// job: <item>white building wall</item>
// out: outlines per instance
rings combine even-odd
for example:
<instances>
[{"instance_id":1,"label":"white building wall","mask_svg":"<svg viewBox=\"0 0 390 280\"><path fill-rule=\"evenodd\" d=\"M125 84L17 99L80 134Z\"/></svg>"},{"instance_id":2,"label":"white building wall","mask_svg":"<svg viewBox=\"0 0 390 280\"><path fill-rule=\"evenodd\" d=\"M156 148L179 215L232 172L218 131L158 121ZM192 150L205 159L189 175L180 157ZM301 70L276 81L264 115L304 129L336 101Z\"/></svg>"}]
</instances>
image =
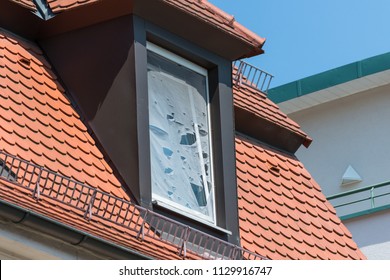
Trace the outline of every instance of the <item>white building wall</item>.
<instances>
[{"instance_id":1,"label":"white building wall","mask_svg":"<svg viewBox=\"0 0 390 280\"><path fill-rule=\"evenodd\" d=\"M300 124L303 130L313 138L313 142L309 149L302 147L297 153L298 158L302 161L315 179L321 186L326 196L328 196L390 180L390 84L381 87L326 103L288 115ZM359 218L345 221L345 223L354 235L354 239L363 250L368 258L390 259L390 212L364 216ZM342 177L349 164L353 167L363 179L362 182L341 186ZM350 206L357 208L352 211L364 210L356 206ZM371 203L367 202L363 207L369 207ZM338 210L339 215L344 215ZM390 197L386 198L390 202Z\"/></svg>"},{"instance_id":2,"label":"white building wall","mask_svg":"<svg viewBox=\"0 0 390 280\"><path fill-rule=\"evenodd\" d=\"M313 138L313 144L307 149L303 147L297 152L298 158L302 161L313 176L322 187L324 192L328 196L356 188L370 185L390 180L390 85L385 86L310 108L290 115L290 117L299 123L304 131ZM342 176L349 164L364 178L362 182L341 187Z\"/></svg>"},{"instance_id":3,"label":"white building wall","mask_svg":"<svg viewBox=\"0 0 390 280\"><path fill-rule=\"evenodd\" d=\"M390 211L383 211L368 216L364 216L357 218L344 221L344 223L351 232L355 241L358 243L359 247L362 251L369 259L384 260L390 260Z\"/></svg>"},{"instance_id":4,"label":"white building wall","mask_svg":"<svg viewBox=\"0 0 390 280\"><path fill-rule=\"evenodd\" d=\"M77 260L82 259L87 260L108 259L107 256L96 254L83 248L66 243L48 235L33 230L23 225L19 225L7 220L0 219L0 259L4 260L9 259L19 259L58 260Z\"/></svg>"}]
</instances>

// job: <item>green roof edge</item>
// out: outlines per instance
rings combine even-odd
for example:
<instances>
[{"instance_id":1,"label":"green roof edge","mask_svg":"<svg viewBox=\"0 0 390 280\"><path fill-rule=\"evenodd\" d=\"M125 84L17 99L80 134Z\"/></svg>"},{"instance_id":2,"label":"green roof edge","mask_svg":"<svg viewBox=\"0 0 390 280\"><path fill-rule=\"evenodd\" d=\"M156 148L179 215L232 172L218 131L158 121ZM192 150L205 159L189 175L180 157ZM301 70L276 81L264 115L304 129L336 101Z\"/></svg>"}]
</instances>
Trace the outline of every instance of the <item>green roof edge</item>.
<instances>
[{"instance_id":1,"label":"green roof edge","mask_svg":"<svg viewBox=\"0 0 390 280\"><path fill-rule=\"evenodd\" d=\"M317 74L298 80L273 88L268 91L268 96L273 102L278 103L286 101L305 95L327 88L351 81L359 78L373 74L390 69L390 52L382 54L352 63L336 68Z\"/></svg>"}]
</instances>

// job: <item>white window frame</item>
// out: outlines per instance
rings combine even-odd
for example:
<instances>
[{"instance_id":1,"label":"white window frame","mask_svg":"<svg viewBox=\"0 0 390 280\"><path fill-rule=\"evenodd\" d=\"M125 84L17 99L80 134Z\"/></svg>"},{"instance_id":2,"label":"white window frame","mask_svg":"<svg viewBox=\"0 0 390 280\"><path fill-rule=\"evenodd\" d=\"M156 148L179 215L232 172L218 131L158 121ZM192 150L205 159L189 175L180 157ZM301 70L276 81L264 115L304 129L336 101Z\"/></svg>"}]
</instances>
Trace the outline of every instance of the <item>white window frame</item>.
<instances>
[{"instance_id":1,"label":"white window frame","mask_svg":"<svg viewBox=\"0 0 390 280\"><path fill-rule=\"evenodd\" d=\"M185 213L185 216L198 221L216 226L217 224L216 201L214 178L214 165L213 156L212 139L211 114L209 98L208 77L208 70L186 59L150 42L147 42L147 50L155 53L167 59L185 67L205 77L206 81L206 93L207 103L209 139L210 159L210 170L211 174L210 178L211 182L211 190L208 194L207 181L204 187L206 191L206 199L211 195L213 196L213 203L212 208L213 216L211 217L185 207L175 202L161 196L152 192L152 201L158 205L169 210L182 214ZM197 139L199 139L199 135L197 135Z\"/></svg>"}]
</instances>

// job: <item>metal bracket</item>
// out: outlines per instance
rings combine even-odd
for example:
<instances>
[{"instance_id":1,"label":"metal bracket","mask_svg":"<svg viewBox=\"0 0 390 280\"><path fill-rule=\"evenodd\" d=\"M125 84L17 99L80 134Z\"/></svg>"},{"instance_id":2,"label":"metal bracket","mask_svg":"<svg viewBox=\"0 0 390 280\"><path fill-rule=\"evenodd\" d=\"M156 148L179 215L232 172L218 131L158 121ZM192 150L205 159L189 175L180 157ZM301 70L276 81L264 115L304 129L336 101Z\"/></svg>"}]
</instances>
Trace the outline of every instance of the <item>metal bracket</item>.
<instances>
[{"instance_id":1,"label":"metal bracket","mask_svg":"<svg viewBox=\"0 0 390 280\"><path fill-rule=\"evenodd\" d=\"M91 199L88 205L88 208L84 215L84 218L87 218L88 215L88 221L90 221L92 217L92 210L95 199L96 198L97 190L95 189L91 197Z\"/></svg>"},{"instance_id":2,"label":"metal bracket","mask_svg":"<svg viewBox=\"0 0 390 280\"><path fill-rule=\"evenodd\" d=\"M190 232L190 228L188 227L186 227L184 235L184 238L182 239L182 243L180 247L179 254L183 256L183 258L185 258L187 253L187 243L189 236Z\"/></svg>"},{"instance_id":3,"label":"metal bracket","mask_svg":"<svg viewBox=\"0 0 390 280\"><path fill-rule=\"evenodd\" d=\"M142 240L144 240L145 236L145 227L146 219L149 213L149 210L147 209L143 218L142 225L141 223L140 229L137 234L136 238Z\"/></svg>"},{"instance_id":4,"label":"metal bracket","mask_svg":"<svg viewBox=\"0 0 390 280\"><path fill-rule=\"evenodd\" d=\"M40 192L41 194L40 188L40 184L41 176L43 169L41 168L39 168L39 172L38 177L36 183L36 185L33 192L33 198L37 201L39 201L40 197Z\"/></svg>"}]
</instances>

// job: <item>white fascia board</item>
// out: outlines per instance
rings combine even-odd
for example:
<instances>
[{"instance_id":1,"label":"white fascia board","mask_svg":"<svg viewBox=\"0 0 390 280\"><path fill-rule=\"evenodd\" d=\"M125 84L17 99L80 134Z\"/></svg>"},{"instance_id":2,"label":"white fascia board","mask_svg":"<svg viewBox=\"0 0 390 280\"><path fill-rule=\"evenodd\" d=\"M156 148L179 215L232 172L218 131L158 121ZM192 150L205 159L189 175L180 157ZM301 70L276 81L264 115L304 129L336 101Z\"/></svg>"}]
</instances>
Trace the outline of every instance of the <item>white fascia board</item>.
<instances>
[{"instance_id":1,"label":"white fascia board","mask_svg":"<svg viewBox=\"0 0 390 280\"><path fill-rule=\"evenodd\" d=\"M385 70L387 71L380 72L360 78L344 83L308 94L279 103L278 105L282 111L288 115L306 109L328 102L349 96L363 92L371 89L390 84L390 70Z\"/></svg>"}]
</instances>

